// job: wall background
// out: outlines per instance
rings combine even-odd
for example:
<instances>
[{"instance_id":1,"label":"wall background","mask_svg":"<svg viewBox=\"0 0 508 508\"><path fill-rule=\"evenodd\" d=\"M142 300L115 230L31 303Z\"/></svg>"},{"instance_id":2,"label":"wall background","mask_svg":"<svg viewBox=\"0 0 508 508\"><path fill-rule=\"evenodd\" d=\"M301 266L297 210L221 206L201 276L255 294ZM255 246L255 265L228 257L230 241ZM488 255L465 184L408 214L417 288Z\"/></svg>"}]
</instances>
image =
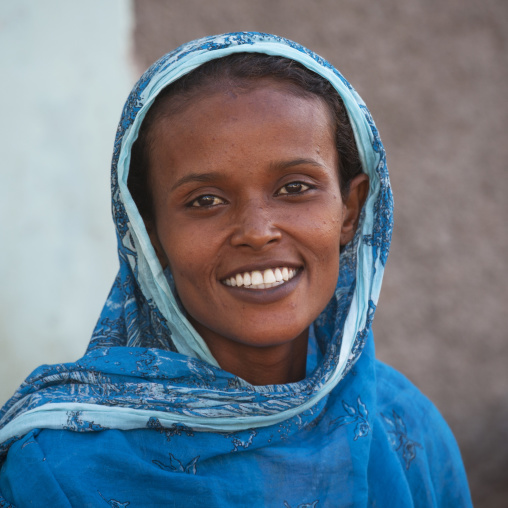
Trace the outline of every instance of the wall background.
<instances>
[{"instance_id":1,"label":"wall background","mask_svg":"<svg viewBox=\"0 0 508 508\"><path fill-rule=\"evenodd\" d=\"M508 495L508 326L508 272L504 263L508 247L508 180L506 176L508 107L505 94L508 80L508 4L503 0L386 0L377 3L366 0L207 0L140 0L122 1L76 3L48 0L41 6L34 2L9 0L0 6L0 63L11 79L2 81L5 119L0 126L3 163L0 169L0 281L0 399L5 400L30 369L41 363L76 359L84 349L117 269L114 236L109 209L109 162L117 118L134 77L158 57L182 43L204 35L235 30L268 31L294 39L321 54L339 68L369 105L387 150L396 204L394 238L374 327L379 357L407 375L435 402L452 427L462 449L476 507L503 507ZM129 45L133 49L135 72L130 74Z\"/></svg>"},{"instance_id":2,"label":"wall background","mask_svg":"<svg viewBox=\"0 0 508 508\"><path fill-rule=\"evenodd\" d=\"M1 0L0 5L0 51L2 114L0 127L0 404L8 398L31 370L42 363L73 361L83 354L118 269L115 235L110 211L109 170L116 127L124 101L134 81L130 63L131 3L123 0L77 2L61 0Z\"/></svg>"}]
</instances>

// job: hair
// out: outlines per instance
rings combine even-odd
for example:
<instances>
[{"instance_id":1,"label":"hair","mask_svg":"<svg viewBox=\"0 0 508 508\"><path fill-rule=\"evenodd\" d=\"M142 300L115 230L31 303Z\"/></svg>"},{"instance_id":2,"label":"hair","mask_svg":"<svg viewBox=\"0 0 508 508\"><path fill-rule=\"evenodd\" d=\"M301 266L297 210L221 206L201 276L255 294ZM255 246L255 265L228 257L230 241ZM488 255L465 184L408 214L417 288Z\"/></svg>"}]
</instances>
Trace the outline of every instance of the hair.
<instances>
[{"instance_id":1,"label":"hair","mask_svg":"<svg viewBox=\"0 0 508 508\"><path fill-rule=\"evenodd\" d=\"M329 81L295 61L284 57L255 53L236 53L225 57L209 61L164 88L157 97L146 115L132 149L128 180L128 187L142 217L146 221L154 221L154 211L149 178L150 156L154 142L154 126L163 118L182 112L193 101L213 94L220 90L229 89L248 91L259 86L261 80L268 80L283 85L288 92L296 96L310 98L320 98L327 105L335 132L335 143L338 154L338 175L342 198L348 196L351 179L363 172L352 127L345 107L341 97Z\"/></svg>"}]
</instances>

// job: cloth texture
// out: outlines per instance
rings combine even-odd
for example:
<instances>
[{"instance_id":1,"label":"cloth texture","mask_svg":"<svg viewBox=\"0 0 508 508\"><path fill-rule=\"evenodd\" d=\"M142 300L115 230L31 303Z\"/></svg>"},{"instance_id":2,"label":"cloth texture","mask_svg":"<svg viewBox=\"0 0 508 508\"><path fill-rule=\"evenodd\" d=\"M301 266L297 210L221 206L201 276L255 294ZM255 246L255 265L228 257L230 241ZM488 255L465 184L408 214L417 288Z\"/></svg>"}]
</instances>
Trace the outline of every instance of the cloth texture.
<instances>
[{"instance_id":1,"label":"cloth texture","mask_svg":"<svg viewBox=\"0 0 508 508\"><path fill-rule=\"evenodd\" d=\"M183 45L160 59L141 77L126 102L115 139L111 178L113 215L117 233L120 268L85 355L74 363L41 366L32 373L0 412L0 506L192 506L357 507L471 506L466 477L455 438L435 407L404 376L376 360L371 326L378 300L393 227L393 203L384 149L370 113L354 89L333 66L313 52L287 39L267 34L242 32L208 37ZM127 186L131 149L146 113L162 88L207 61L237 52L253 52L284 56L297 61L330 81L340 94L350 117L363 168L370 178L369 193L354 240L341 251L340 273L335 294L311 328L306 379L285 385L254 386L222 369L187 319L176 298L170 272L161 267Z\"/></svg>"}]
</instances>

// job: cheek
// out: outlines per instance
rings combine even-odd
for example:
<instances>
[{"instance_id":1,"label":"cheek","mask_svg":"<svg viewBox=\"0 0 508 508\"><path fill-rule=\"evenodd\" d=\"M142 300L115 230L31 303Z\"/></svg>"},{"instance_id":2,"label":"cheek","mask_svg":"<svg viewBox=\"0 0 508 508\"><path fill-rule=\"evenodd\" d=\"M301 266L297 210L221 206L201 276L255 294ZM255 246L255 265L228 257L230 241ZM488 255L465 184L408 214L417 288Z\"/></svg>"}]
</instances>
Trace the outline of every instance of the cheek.
<instances>
[{"instance_id":1,"label":"cheek","mask_svg":"<svg viewBox=\"0 0 508 508\"><path fill-rule=\"evenodd\" d=\"M196 299L196 295L203 295L210 285L214 261L217 257L215 244L213 238L209 238L206 231L184 227L166 229L161 243L167 257L169 267L173 276L177 291L185 306L185 299L189 298Z\"/></svg>"},{"instance_id":2,"label":"cheek","mask_svg":"<svg viewBox=\"0 0 508 508\"><path fill-rule=\"evenodd\" d=\"M179 286L186 283L190 283L200 285L204 278L202 273L203 269L203 265L198 252L202 254L202 250L190 248L185 248L185 246L181 246L180 248L170 250L168 253L169 266L179 293L183 292ZM190 246L193 244L187 244Z\"/></svg>"},{"instance_id":3,"label":"cheek","mask_svg":"<svg viewBox=\"0 0 508 508\"><path fill-rule=\"evenodd\" d=\"M320 260L325 263L330 262L330 256L337 259L336 263L338 264L338 254L340 251L340 239L341 235L343 211L340 203L333 199L329 206L321 206L316 209L310 209L301 217L301 221L297 222L302 225L302 229L307 232L310 245L314 246L315 253Z\"/></svg>"},{"instance_id":4,"label":"cheek","mask_svg":"<svg viewBox=\"0 0 508 508\"><path fill-rule=\"evenodd\" d=\"M323 207L321 213L306 230L309 232L308 237L308 246L312 250L315 261L315 265L313 270L316 281L314 285L315 298L319 298L320 304L324 308L333 294L335 290L339 274L340 242L342 219L342 206Z\"/></svg>"}]
</instances>

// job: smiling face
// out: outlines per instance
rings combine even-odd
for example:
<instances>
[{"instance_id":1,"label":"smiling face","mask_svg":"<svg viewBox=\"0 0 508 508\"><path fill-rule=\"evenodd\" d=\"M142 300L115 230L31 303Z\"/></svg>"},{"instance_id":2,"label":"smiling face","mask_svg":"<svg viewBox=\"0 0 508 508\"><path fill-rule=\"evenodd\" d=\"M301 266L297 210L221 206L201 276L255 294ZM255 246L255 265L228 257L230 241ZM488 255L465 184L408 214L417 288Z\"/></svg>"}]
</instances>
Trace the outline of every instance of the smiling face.
<instances>
[{"instance_id":1,"label":"smiling face","mask_svg":"<svg viewBox=\"0 0 508 508\"><path fill-rule=\"evenodd\" d=\"M326 105L318 98L299 97L286 91L282 85L265 80L251 90L215 93L201 98L183 111L160 120L154 127L150 167L150 184L154 201L155 221L146 225L162 266L169 264L179 296L191 322L204 339L222 367L247 379L245 364L255 364L261 355L274 369L282 357L297 356L300 371L305 362L307 330L332 297L338 277L340 245L348 242L354 232L354 220L350 216L343 230L344 219L350 215L341 198L337 169L338 157L334 142L334 132Z\"/></svg>"}]
</instances>

